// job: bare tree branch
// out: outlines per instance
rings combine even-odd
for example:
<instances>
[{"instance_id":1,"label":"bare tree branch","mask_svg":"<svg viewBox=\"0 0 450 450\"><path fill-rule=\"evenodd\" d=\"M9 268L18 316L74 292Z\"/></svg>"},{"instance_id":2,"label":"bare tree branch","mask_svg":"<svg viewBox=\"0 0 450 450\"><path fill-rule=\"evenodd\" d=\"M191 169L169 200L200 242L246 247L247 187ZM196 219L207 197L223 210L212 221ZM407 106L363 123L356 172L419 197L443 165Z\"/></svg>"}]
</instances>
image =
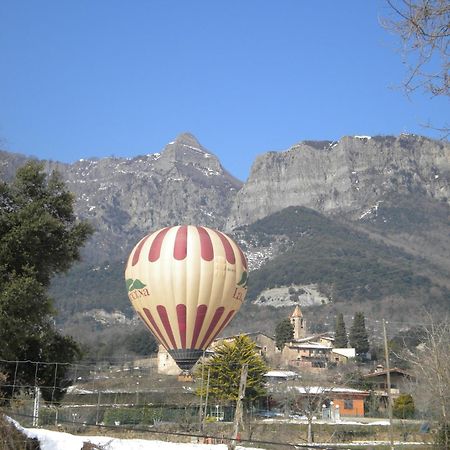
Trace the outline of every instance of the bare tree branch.
<instances>
[{"instance_id":1,"label":"bare tree branch","mask_svg":"<svg viewBox=\"0 0 450 450\"><path fill-rule=\"evenodd\" d=\"M417 386L416 393L417 397L422 397L422 407L426 406L429 410L428 412L434 415L444 427L445 436L444 436L447 446L450 442L450 438L448 426L450 420L448 416L450 411L450 361L448 356L450 353L450 324L448 318L438 322L434 321L432 317L428 314L428 320L429 324L423 328L424 332L423 341L414 351L408 350L405 351L404 358L411 366L417 381Z\"/></svg>"},{"instance_id":2,"label":"bare tree branch","mask_svg":"<svg viewBox=\"0 0 450 450\"><path fill-rule=\"evenodd\" d=\"M393 12L393 16L382 20L383 26L399 36L402 45L400 51L408 68L408 73L403 86L406 92L410 93L421 88L435 96L449 96L450 92L449 59L450 15L450 3L446 0L386 0Z\"/></svg>"}]
</instances>

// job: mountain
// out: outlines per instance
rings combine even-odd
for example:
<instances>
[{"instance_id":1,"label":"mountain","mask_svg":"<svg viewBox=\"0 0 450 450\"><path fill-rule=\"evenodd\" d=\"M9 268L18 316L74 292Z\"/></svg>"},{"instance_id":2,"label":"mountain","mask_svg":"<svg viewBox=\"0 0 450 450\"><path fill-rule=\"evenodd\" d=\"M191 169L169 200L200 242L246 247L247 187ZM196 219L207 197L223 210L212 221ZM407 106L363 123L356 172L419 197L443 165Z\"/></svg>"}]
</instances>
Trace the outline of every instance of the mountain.
<instances>
[{"instance_id":1,"label":"mountain","mask_svg":"<svg viewBox=\"0 0 450 450\"><path fill-rule=\"evenodd\" d=\"M66 164L50 161L44 161L47 172L54 169L58 171L76 197L75 213L81 219L85 219L92 223L96 231L84 252L84 258L93 264L108 260L124 259L137 241L151 231L166 226L184 223L195 224L223 228L230 211L232 202L242 183L226 171L221 165L217 157L208 151L190 133L184 133L164 148L162 152L138 156L128 159L111 157L102 159L85 159L72 164ZM25 162L26 158L3 152L0 155L0 175L2 179L11 179L17 168Z\"/></svg>"},{"instance_id":2,"label":"mountain","mask_svg":"<svg viewBox=\"0 0 450 450\"><path fill-rule=\"evenodd\" d=\"M442 282L449 284L450 274L450 238L449 234L450 174L450 143L413 135L367 137L366 136L345 137L338 141L306 141L295 145L285 152L269 152L259 156L253 164L249 178L236 197L227 223L228 229L253 222L290 206L303 206L350 223L355 227L365 231L373 238L398 247L417 256L427 258L442 275Z\"/></svg>"},{"instance_id":3,"label":"mountain","mask_svg":"<svg viewBox=\"0 0 450 450\"><path fill-rule=\"evenodd\" d=\"M389 311L390 316L400 314L400 305L408 305L409 311L418 310L426 306L435 310L444 311L450 306L450 289L443 285L430 269L430 263L422 258L413 256L397 247L372 239L370 235L354 227L350 224L329 217L305 207L289 207L257 221L250 225L240 227L235 230L238 239L244 246L248 239L260 242L275 242L282 237L286 240L284 251L278 252L262 266L252 272L249 284L248 299L259 304L277 304L270 301L271 290L285 286L284 306L290 299L293 305L298 302L311 305L333 303L344 308L350 304L379 313L383 302L394 304L396 311ZM299 298L299 294L303 294L303 301Z\"/></svg>"},{"instance_id":4,"label":"mountain","mask_svg":"<svg viewBox=\"0 0 450 450\"><path fill-rule=\"evenodd\" d=\"M398 137L387 136L363 137L345 137L338 141L304 141L283 152L269 152L259 156L253 164L249 178L236 197L228 223L229 228L244 224L248 224L290 206L304 206L328 214L346 213L350 218L355 219L375 205L379 200L392 193L420 193L432 199L448 202L450 195L450 143L413 135L402 135Z\"/></svg>"},{"instance_id":5,"label":"mountain","mask_svg":"<svg viewBox=\"0 0 450 450\"><path fill-rule=\"evenodd\" d=\"M243 184L224 169L217 157L207 150L191 134L183 133L159 152L128 158L85 159L72 164L44 161L46 170L57 169L76 196L76 215L93 223L96 232L85 248L83 261L66 274L55 278L52 288L61 324L71 322L75 329L89 310L124 311L130 318L131 313L122 280L124 261L133 245L144 235L163 226L185 223L201 224L227 230L243 246L248 257L250 270L248 301L231 329L242 330L278 319L280 307L300 302L313 308L331 311L335 308L361 308L379 315L387 310L391 316L401 316L404 312L430 305L441 311L448 310L450 282L450 143L413 135L362 137L345 137L338 141L304 141L283 152L267 152L256 159L247 182ZM8 181L28 157L0 151L0 178ZM105 318L104 314L97 311L92 316Z\"/></svg>"}]
</instances>

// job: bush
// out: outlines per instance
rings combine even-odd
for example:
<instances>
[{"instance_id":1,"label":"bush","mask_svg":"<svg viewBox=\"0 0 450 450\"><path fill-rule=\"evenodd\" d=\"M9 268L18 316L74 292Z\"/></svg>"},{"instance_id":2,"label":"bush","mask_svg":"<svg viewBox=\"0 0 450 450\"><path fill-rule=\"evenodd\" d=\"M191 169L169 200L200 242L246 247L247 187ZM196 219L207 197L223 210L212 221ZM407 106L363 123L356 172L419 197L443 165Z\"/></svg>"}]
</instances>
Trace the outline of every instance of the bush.
<instances>
[{"instance_id":1,"label":"bush","mask_svg":"<svg viewBox=\"0 0 450 450\"><path fill-rule=\"evenodd\" d=\"M444 424L441 424L436 434L434 448L437 450L450 450L450 424L446 423L442 423Z\"/></svg>"},{"instance_id":2,"label":"bush","mask_svg":"<svg viewBox=\"0 0 450 450\"><path fill-rule=\"evenodd\" d=\"M114 425L118 422L120 425L141 424L153 424L157 420L161 420L161 411L153 408L144 407L142 408L116 408L110 409L106 411L104 417L104 421L106 425Z\"/></svg>"},{"instance_id":3,"label":"bush","mask_svg":"<svg viewBox=\"0 0 450 450\"><path fill-rule=\"evenodd\" d=\"M40 450L39 440L35 439L31 439L26 437L26 436L16 429L16 427L10 423L0 414L0 448L3 450Z\"/></svg>"},{"instance_id":4,"label":"bush","mask_svg":"<svg viewBox=\"0 0 450 450\"><path fill-rule=\"evenodd\" d=\"M394 417L401 419L406 419L414 417L415 411L415 407L413 397L409 394L401 394L394 402L393 409L393 413Z\"/></svg>"}]
</instances>

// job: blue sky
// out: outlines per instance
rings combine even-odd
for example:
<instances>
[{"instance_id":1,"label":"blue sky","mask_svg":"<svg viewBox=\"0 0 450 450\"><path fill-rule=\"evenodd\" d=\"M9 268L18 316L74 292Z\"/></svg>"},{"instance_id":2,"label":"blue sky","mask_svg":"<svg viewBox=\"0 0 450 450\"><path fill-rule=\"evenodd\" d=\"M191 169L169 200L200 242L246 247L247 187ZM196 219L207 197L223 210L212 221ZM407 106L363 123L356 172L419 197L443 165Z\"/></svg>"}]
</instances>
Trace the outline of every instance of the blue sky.
<instances>
[{"instance_id":1,"label":"blue sky","mask_svg":"<svg viewBox=\"0 0 450 450\"><path fill-rule=\"evenodd\" d=\"M380 17L388 15L389 9L383 0L314 0L240 0L131 0L45 0L39 1L1 0L0 52L3 64L0 73L0 147L6 150L67 162L90 157L118 156L122 157L157 152L182 132L189 131L207 148L218 156L226 168L237 177L245 180L256 155L272 150L283 150L302 140L337 139L345 135L397 134L405 132L436 136L435 132L420 126L429 122L441 126L449 115L448 100L418 93L409 98L396 87L405 78L405 67L397 50L398 40L380 26Z\"/></svg>"}]
</instances>

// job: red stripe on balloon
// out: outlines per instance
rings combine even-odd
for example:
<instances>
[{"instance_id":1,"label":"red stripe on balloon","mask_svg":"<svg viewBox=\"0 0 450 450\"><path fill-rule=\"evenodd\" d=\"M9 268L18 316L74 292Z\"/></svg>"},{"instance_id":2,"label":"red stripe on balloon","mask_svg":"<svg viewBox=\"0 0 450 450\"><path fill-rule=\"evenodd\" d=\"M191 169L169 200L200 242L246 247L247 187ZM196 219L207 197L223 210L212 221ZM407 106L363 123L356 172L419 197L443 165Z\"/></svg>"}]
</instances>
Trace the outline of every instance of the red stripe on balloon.
<instances>
[{"instance_id":1,"label":"red stripe on balloon","mask_svg":"<svg viewBox=\"0 0 450 450\"><path fill-rule=\"evenodd\" d=\"M169 231L170 227L169 227L162 229L157 235L151 245L148 257L149 262L154 262L158 260L160 256L161 249L164 238L168 231Z\"/></svg>"},{"instance_id":2,"label":"red stripe on balloon","mask_svg":"<svg viewBox=\"0 0 450 450\"><path fill-rule=\"evenodd\" d=\"M142 321L147 329L153 333L153 330L152 329L148 324L144 317L140 311L138 311L138 313Z\"/></svg>"},{"instance_id":3,"label":"red stripe on balloon","mask_svg":"<svg viewBox=\"0 0 450 450\"><path fill-rule=\"evenodd\" d=\"M176 260L182 260L186 258L187 254L187 226L181 226L178 230L176 236L174 246L174 250L173 255Z\"/></svg>"},{"instance_id":4,"label":"red stripe on balloon","mask_svg":"<svg viewBox=\"0 0 450 450\"><path fill-rule=\"evenodd\" d=\"M134 253L132 261L132 266L135 266L138 262L139 260L140 254L145 243L150 236L151 235L148 235L142 239L138 245Z\"/></svg>"},{"instance_id":5,"label":"red stripe on balloon","mask_svg":"<svg viewBox=\"0 0 450 450\"><path fill-rule=\"evenodd\" d=\"M229 241L226 236L222 233L218 231L214 230L215 232L219 237L221 241L225 251L225 254L227 262L231 264L235 264L236 258L235 260L235 255L232 247Z\"/></svg>"},{"instance_id":6,"label":"red stripe on balloon","mask_svg":"<svg viewBox=\"0 0 450 450\"><path fill-rule=\"evenodd\" d=\"M153 329L149 327L153 333L157 335L157 337L166 349L170 348L167 344L167 343L151 313L147 308L143 308L143 310L145 314L150 322L153 328ZM148 325L142 315L139 313L142 319L143 319L147 326L149 326Z\"/></svg>"},{"instance_id":7,"label":"red stripe on balloon","mask_svg":"<svg viewBox=\"0 0 450 450\"><path fill-rule=\"evenodd\" d=\"M247 268L247 262L245 257L240 247L236 244L237 247L241 258L242 265L243 265L246 270Z\"/></svg>"},{"instance_id":8,"label":"red stripe on balloon","mask_svg":"<svg viewBox=\"0 0 450 450\"><path fill-rule=\"evenodd\" d=\"M210 342L210 336L211 336L214 329L222 316L224 312L225 307L218 307L216 311L209 326L205 336L204 337L199 347L200 348L204 348L205 343Z\"/></svg>"},{"instance_id":9,"label":"red stripe on balloon","mask_svg":"<svg viewBox=\"0 0 450 450\"><path fill-rule=\"evenodd\" d=\"M197 343L198 337L202 328L206 314L207 310L207 306L205 305L200 305L197 307L196 320L195 318L194 330L191 344L191 348L195 348Z\"/></svg>"},{"instance_id":10,"label":"red stripe on balloon","mask_svg":"<svg viewBox=\"0 0 450 450\"><path fill-rule=\"evenodd\" d=\"M229 312L224 320L217 330L214 334L210 336L209 340L206 342L205 343L206 347L210 345L210 344L221 332L230 321L236 311L233 310Z\"/></svg>"},{"instance_id":11,"label":"red stripe on balloon","mask_svg":"<svg viewBox=\"0 0 450 450\"><path fill-rule=\"evenodd\" d=\"M211 340L215 338L226 326L229 322L233 316L235 312L235 310L231 310L227 315L226 317L215 334L213 335Z\"/></svg>"},{"instance_id":12,"label":"red stripe on balloon","mask_svg":"<svg viewBox=\"0 0 450 450\"><path fill-rule=\"evenodd\" d=\"M172 349L176 349L177 347L176 343L170 323L166 308L162 305L158 305L157 308L158 313L165 330L167 334L172 345Z\"/></svg>"},{"instance_id":13,"label":"red stripe on balloon","mask_svg":"<svg viewBox=\"0 0 450 450\"><path fill-rule=\"evenodd\" d=\"M186 305L182 304L178 304L176 307L178 321L178 325L182 347L184 350L186 347Z\"/></svg>"},{"instance_id":14,"label":"red stripe on balloon","mask_svg":"<svg viewBox=\"0 0 450 450\"><path fill-rule=\"evenodd\" d=\"M214 251L211 239L208 232L202 227L197 227L198 233L199 233L201 250L201 258L204 260L208 261L212 261L214 257Z\"/></svg>"}]
</instances>

